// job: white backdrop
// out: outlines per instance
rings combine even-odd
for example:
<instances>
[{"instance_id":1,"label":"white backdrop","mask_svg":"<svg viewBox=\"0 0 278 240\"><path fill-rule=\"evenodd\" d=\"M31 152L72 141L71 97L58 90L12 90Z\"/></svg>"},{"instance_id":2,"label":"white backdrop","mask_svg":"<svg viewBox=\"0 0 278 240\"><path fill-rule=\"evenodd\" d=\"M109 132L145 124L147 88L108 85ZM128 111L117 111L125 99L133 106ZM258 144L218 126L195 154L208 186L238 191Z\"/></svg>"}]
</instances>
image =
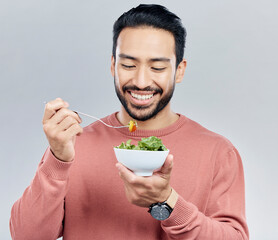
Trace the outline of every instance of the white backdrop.
<instances>
[{"instance_id":1,"label":"white backdrop","mask_svg":"<svg viewBox=\"0 0 278 240\"><path fill-rule=\"evenodd\" d=\"M112 1L34 0L0 0L0 117L1 121L0 170L1 189L0 222L0 239L10 239L9 226L10 209L32 180L38 164L47 146L41 123L45 102L60 96L70 103L71 108L97 116L102 117L118 110L120 104L114 92L113 79L110 74L110 61L112 45L112 24L123 12L143 2L123 0ZM278 121L277 73L278 37L278 2L273 0L199 0L183 1L173 0L171 1L152 1L164 5L181 17L188 33L185 56L188 62L188 67L183 82L177 85L172 104L174 110L187 116L211 130L227 137L238 149L242 157L245 173L247 218L252 240L267 240L278 239L277 217L278 213L277 173ZM91 122L83 118L85 126Z\"/></svg>"}]
</instances>

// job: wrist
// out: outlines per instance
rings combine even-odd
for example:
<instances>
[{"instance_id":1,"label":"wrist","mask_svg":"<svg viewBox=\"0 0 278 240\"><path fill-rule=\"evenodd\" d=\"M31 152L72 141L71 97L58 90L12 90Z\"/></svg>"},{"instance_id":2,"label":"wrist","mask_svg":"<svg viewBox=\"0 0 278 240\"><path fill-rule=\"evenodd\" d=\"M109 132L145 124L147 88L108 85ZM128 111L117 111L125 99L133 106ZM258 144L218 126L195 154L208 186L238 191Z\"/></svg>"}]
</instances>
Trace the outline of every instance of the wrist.
<instances>
[{"instance_id":1,"label":"wrist","mask_svg":"<svg viewBox=\"0 0 278 240\"><path fill-rule=\"evenodd\" d=\"M55 153L51 148L50 146L50 150L53 156L58 160L62 162L72 162L74 158L72 157L64 158L66 157L60 156L58 155L60 154Z\"/></svg>"},{"instance_id":2,"label":"wrist","mask_svg":"<svg viewBox=\"0 0 278 240\"><path fill-rule=\"evenodd\" d=\"M165 220L170 217L171 214L175 206L178 199L178 195L174 189L171 189L171 191L170 195L166 201L162 202L154 203L149 207L149 211L148 211L151 215L154 218L161 221Z\"/></svg>"},{"instance_id":3,"label":"wrist","mask_svg":"<svg viewBox=\"0 0 278 240\"><path fill-rule=\"evenodd\" d=\"M175 206L178 199L178 195L176 191L172 188L171 191L170 195L166 201L167 205L168 204L173 210Z\"/></svg>"}]
</instances>

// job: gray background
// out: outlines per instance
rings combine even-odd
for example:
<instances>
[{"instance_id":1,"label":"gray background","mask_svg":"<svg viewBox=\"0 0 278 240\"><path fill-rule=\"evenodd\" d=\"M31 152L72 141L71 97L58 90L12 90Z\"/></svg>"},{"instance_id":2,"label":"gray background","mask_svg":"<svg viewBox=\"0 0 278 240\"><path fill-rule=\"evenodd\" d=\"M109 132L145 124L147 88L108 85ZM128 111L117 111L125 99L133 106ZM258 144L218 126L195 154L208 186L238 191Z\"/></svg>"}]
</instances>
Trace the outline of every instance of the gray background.
<instances>
[{"instance_id":1,"label":"gray background","mask_svg":"<svg viewBox=\"0 0 278 240\"><path fill-rule=\"evenodd\" d=\"M120 105L114 91L113 80L110 74L110 61L112 42L112 26L117 17L130 8L138 5L141 1L88 1L50 0L46 1L36 0L0 0L0 95L1 143L0 148L1 172L0 239L10 239L8 223L12 205L22 194L25 188L30 184L40 160L47 146L41 123L45 102L60 96L71 104L71 108L97 116L102 117L118 110ZM181 17L188 33L185 57L189 62L183 82L177 85L172 106L176 112L182 113L210 129L227 137L238 149L242 157L245 171L247 217L252 240L278 239L277 214L277 151L278 144L277 83L278 3L273 0L217 0L173 1L153 1L164 5ZM83 118L85 126L91 122Z\"/></svg>"}]
</instances>

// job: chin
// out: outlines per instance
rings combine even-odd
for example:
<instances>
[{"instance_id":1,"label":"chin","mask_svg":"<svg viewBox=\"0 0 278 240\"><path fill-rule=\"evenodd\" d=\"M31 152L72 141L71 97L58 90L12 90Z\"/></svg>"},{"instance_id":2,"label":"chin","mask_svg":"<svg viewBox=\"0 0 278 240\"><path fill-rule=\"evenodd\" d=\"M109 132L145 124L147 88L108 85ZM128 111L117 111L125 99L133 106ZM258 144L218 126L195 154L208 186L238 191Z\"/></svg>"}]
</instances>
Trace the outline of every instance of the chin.
<instances>
[{"instance_id":1,"label":"chin","mask_svg":"<svg viewBox=\"0 0 278 240\"><path fill-rule=\"evenodd\" d=\"M161 109L158 111L157 105L156 107L149 107L149 109L147 108L141 108L127 107L125 109L130 116L131 117L136 120L139 121L146 121L151 119L155 117L162 109Z\"/></svg>"}]
</instances>

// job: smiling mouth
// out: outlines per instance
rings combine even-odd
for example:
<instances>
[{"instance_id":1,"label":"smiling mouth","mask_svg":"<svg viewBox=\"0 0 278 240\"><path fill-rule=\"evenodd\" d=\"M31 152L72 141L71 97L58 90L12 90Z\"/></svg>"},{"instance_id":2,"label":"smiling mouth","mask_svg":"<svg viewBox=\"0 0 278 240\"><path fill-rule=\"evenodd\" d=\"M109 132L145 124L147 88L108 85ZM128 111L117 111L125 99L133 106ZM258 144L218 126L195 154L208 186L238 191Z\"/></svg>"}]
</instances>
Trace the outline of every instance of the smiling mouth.
<instances>
[{"instance_id":1,"label":"smiling mouth","mask_svg":"<svg viewBox=\"0 0 278 240\"><path fill-rule=\"evenodd\" d=\"M152 94L138 94L131 92L129 92L133 98L137 99L138 100L146 100L150 99L154 96L153 92Z\"/></svg>"}]
</instances>

